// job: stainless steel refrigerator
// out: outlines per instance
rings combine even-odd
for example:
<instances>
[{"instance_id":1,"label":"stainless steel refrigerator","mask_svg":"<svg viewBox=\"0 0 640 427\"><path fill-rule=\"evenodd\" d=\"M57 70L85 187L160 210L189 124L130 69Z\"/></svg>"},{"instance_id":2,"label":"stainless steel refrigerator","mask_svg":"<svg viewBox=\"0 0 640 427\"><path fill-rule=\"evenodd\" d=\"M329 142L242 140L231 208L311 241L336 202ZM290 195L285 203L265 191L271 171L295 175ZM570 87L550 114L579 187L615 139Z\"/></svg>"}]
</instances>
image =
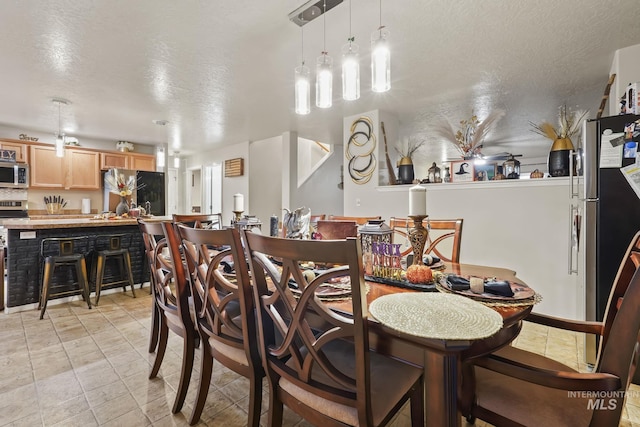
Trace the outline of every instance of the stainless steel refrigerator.
<instances>
[{"instance_id":1,"label":"stainless steel refrigerator","mask_svg":"<svg viewBox=\"0 0 640 427\"><path fill-rule=\"evenodd\" d=\"M573 254L570 253L570 270L578 275L585 290L585 319L602 321L611 288L621 261L631 240L640 227L640 199L623 174L620 168L636 162L637 144L640 140L640 116L621 115L586 121L582 133L582 144L576 156L577 176L571 177L572 219L573 223L571 241ZM594 337L589 337L586 343L585 354L587 363L595 363L597 343Z\"/></svg>"}]
</instances>

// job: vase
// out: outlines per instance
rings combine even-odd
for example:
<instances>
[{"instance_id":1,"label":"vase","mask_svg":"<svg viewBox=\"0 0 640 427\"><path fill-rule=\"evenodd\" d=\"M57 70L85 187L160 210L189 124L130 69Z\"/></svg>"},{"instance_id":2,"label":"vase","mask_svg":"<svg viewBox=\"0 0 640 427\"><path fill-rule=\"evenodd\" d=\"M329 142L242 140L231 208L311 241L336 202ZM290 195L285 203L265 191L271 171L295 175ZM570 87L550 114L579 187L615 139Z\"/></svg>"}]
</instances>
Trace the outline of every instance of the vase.
<instances>
[{"instance_id":1,"label":"vase","mask_svg":"<svg viewBox=\"0 0 640 427\"><path fill-rule=\"evenodd\" d=\"M125 196L121 196L121 200L120 201L116 207L116 215L120 216L124 214L129 212L129 205L127 200Z\"/></svg>"},{"instance_id":2,"label":"vase","mask_svg":"<svg viewBox=\"0 0 640 427\"><path fill-rule=\"evenodd\" d=\"M414 177L414 167L412 161L410 157L402 157L398 164L398 172L399 178L398 176L399 183L404 184L409 184L413 183Z\"/></svg>"},{"instance_id":3,"label":"vase","mask_svg":"<svg viewBox=\"0 0 640 427\"><path fill-rule=\"evenodd\" d=\"M554 141L551 147L548 160L549 176L555 177L570 176L570 154L574 147L571 140L568 138L559 138Z\"/></svg>"}]
</instances>

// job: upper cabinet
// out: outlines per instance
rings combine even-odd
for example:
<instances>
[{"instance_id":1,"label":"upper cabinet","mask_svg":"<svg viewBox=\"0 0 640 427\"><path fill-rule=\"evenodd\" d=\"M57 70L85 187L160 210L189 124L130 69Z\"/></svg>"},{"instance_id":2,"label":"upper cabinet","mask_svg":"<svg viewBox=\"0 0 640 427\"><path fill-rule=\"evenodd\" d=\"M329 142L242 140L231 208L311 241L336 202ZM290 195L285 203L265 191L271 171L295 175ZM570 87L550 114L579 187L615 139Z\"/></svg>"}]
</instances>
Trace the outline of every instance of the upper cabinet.
<instances>
[{"instance_id":1,"label":"upper cabinet","mask_svg":"<svg viewBox=\"0 0 640 427\"><path fill-rule=\"evenodd\" d=\"M154 155L133 153L115 152L102 152L100 155L100 168L103 170L115 168L142 171L156 171L155 157Z\"/></svg>"},{"instance_id":2,"label":"upper cabinet","mask_svg":"<svg viewBox=\"0 0 640 427\"><path fill-rule=\"evenodd\" d=\"M141 154L130 154L130 169L141 171L147 171L156 172L156 159L155 155Z\"/></svg>"},{"instance_id":3,"label":"upper cabinet","mask_svg":"<svg viewBox=\"0 0 640 427\"><path fill-rule=\"evenodd\" d=\"M99 153L97 152L69 148L65 150L65 157L67 172L66 189L73 189L95 190L101 188L101 184L99 162Z\"/></svg>"},{"instance_id":4,"label":"upper cabinet","mask_svg":"<svg viewBox=\"0 0 640 427\"><path fill-rule=\"evenodd\" d=\"M61 189L65 188L65 181L64 158L57 157L53 146L30 145L30 186L34 188L52 188Z\"/></svg>"},{"instance_id":5,"label":"upper cabinet","mask_svg":"<svg viewBox=\"0 0 640 427\"><path fill-rule=\"evenodd\" d=\"M101 188L100 175L100 157L98 152L73 148L66 148L64 158L56 157L54 146L49 146L30 145L30 187L35 188L90 190L97 190Z\"/></svg>"},{"instance_id":6,"label":"upper cabinet","mask_svg":"<svg viewBox=\"0 0 640 427\"><path fill-rule=\"evenodd\" d=\"M100 169L104 170L116 168L121 169L129 169L129 155L125 153L119 152L100 152Z\"/></svg>"},{"instance_id":7,"label":"upper cabinet","mask_svg":"<svg viewBox=\"0 0 640 427\"><path fill-rule=\"evenodd\" d=\"M8 141L0 140L0 149L5 150L11 150L16 152L16 161L20 163L27 163L28 157L28 145L24 143L15 141Z\"/></svg>"}]
</instances>

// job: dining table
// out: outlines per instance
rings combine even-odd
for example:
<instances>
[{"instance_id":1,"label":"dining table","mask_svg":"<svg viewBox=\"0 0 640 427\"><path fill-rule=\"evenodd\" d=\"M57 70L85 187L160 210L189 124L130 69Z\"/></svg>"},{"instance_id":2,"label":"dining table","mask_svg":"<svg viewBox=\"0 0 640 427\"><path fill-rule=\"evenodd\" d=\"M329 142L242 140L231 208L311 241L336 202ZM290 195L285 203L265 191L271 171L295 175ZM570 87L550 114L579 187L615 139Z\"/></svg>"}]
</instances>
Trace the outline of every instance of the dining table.
<instances>
[{"instance_id":1,"label":"dining table","mask_svg":"<svg viewBox=\"0 0 640 427\"><path fill-rule=\"evenodd\" d=\"M461 417L458 407L460 365L462 361L487 354L507 345L516 338L522 328L522 321L530 312L540 297L509 269L496 267L454 263L444 263L443 273L430 292L368 280L366 281L369 316L370 345L373 351L393 356L424 367L425 381L425 426L461 426ZM447 277L451 274L467 278L471 277L507 281L514 287L536 297L518 299L501 297L493 298L485 294L475 295L470 292L453 291L445 286ZM351 313L351 300L340 299L326 303L335 310ZM447 295L438 295L439 291Z\"/></svg>"}]
</instances>

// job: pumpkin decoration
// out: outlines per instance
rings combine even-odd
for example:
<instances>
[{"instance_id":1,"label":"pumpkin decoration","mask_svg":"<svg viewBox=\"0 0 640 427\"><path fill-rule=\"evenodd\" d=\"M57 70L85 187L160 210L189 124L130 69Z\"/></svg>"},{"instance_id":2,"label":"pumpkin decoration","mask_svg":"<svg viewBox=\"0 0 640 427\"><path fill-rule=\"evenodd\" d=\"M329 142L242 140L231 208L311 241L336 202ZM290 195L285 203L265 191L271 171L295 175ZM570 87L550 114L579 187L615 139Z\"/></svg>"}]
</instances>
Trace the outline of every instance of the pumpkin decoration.
<instances>
[{"instance_id":1,"label":"pumpkin decoration","mask_svg":"<svg viewBox=\"0 0 640 427\"><path fill-rule=\"evenodd\" d=\"M535 169L532 173L531 171L530 178L536 179L534 178L543 178L545 174L537 169Z\"/></svg>"},{"instance_id":2,"label":"pumpkin decoration","mask_svg":"<svg viewBox=\"0 0 640 427\"><path fill-rule=\"evenodd\" d=\"M406 279L411 283L428 283L432 282L433 278L433 273L430 267L423 265L419 265L413 264L407 268L406 275Z\"/></svg>"}]
</instances>

